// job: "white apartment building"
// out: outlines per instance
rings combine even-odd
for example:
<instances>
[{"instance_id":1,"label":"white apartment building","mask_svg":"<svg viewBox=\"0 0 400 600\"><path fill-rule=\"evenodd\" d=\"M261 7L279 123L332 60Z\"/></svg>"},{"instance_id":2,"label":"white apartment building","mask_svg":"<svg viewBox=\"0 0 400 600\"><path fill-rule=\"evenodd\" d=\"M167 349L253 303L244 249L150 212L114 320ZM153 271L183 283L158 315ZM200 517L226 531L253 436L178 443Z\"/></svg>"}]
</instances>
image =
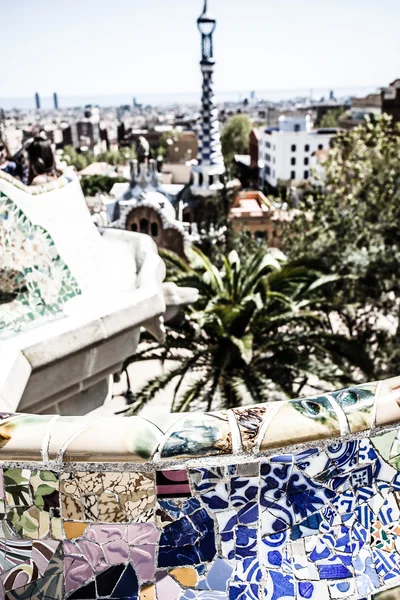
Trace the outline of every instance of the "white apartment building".
<instances>
[{"instance_id":1,"label":"white apartment building","mask_svg":"<svg viewBox=\"0 0 400 600\"><path fill-rule=\"evenodd\" d=\"M319 150L328 150L330 146L330 140L336 133L336 129L321 129L313 130L309 115L289 117L283 116L279 117L279 127L267 128L261 132L259 140L259 163L261 186L266 182L273 187L277 187L279 181L289 181L293 184L309 179L313 153Z\"/></svg>"}]
</instances>

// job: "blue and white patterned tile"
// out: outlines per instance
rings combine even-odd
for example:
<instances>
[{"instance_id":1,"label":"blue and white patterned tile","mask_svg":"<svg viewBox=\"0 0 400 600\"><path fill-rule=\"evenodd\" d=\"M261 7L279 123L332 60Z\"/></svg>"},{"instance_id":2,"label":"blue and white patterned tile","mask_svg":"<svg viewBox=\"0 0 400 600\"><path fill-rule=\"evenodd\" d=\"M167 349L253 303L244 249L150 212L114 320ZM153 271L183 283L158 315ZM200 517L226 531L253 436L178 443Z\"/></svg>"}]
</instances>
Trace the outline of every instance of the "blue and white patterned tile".
<instances>
[{"instance_id":1,"label":"blue and white patterned tile","mask_svg":"<svg viewBox=\"0 0 400 600\"><path fill-rule=\"evenodd\" d=\"M239 525L244 525L248 526L253 525L258 526L259 509L259 505L257 501L253 501L248 503L238 510L237 514L238 520Z\"/></svg>"},{"instance_id":2,"label":"blue and white patterned tile","mask_svg":"<svg viewBox=\"0 0 400 600\"><path fill-rule=\"evenodd\" d=\"M379 576L384 580L386 576L392 572L397 566L399 561L399 557L397 553L391 553L383 551L377 548L372 548L371 552L376 570Z\"/></svg>"},{"instance_id":3,"label":"blue and white patterned tile","mask_svg":"<svg viewBox=\"0 0 400 600\"><path fill-rule=\"evenodd\" d=\"M225 510L230 507L230 502L228 486L227 482L220 481L208 491L204 493L201 493L201 499L209 508L213 512Z\"/></svg>"},{"instance_id":4,"label":"blue and white patterned tile","mask_svg":"<svg viewBox=\"0 0 400 600\"><path fill-rule=\"evenodd\" d=\"M353 563L356 576L356 582L358 593L361 595L368 595L374 593L380 586L380 581L374 565L371 553L366 547L363 547L354 559Z\"/></svg>"},{"instance_id":5,"label":"blue and white patterned tile","mask_svg":"<svg viewBox=\"0 0 400 600\"><path fill-rule=\"evenodd\" d=\"M292 464L277 464L261 463L261 483L260 502L262 506L267 506L270 500L279 500L286 491L287 484L292 470Z\"/></svg>"},{"instance_id":6,"label":"blue and white patterned tile","mask_svg":"<svg viewBox=\"0 0 400 600\"><path fill-rule=\"evenodd\" d=\"M243 560L238 560L236 563L236 567L234 579L237 581L259 584L261 580L263 575L257 555L256 557L247 558Z\"/></svg>"},{"instance_id":7,"label":"blue and white patterned tile","mask_svg":"<svg viewBox=\"0 0 400 600\"><path fill-rule=\"evenodd\" d=\"M197 492L204 493L214 489L218 482L222 480L226 477L227 473L227 467L211 467L209 468L204 468L190 469L189 473L194 485L194 488Z\"/></svg>"},{"instance_id":8,"label":"blue and white patterned tile","mask_svg":"<svg viewBox=\"0 0 400 600\"><path fill-rule=\"evenodd\" d=\"M260 556L263 566L269 569L280 569L282 566L284 558L284 552L289 536L289 531L286 530L263 537L261 541Z\"/></svg>"},{"instance_id":9,"label":"blue and white patterned tile","mask_svg":"<svg viewBox=\"0 0 400 600\"><path fill-rule=\"evenodd\" d=\"M334 583L329 583L329 589L332 599L353 598L356 593L356 583L354 579L351 579L346 581Z\"/></svg>"},{"instance_id":10,"label":"blue and white patterned tile","mask_svg":"<svg viewBox=\"0 0 400 600\"><path fill-rule=\"evenodd\" d=\"M307 476L311 477L315 477L321 473L327 470L330 460L326 452L322 451L319 452L316 448L311 450L304 453L309 452L308 456L303 458L301 455L297 455L296 460L296 463L299 469L301 469ZM301 457L301 460L297 457ZM312 453L310 452L315 451Z\"/></svg>"},{"instance_id":11,"label":"blue and white patterned tile","mask_svg":"<svg viewBox=\"0 0 400 600\"><path fill-rule=\"evenodd\" d=\"M361 524L359 520L354 523L352 530L352 536L355 541L366 543L370 536L370 531L369 526L367 530L367 528ZM372 522L372 518L371 517L370 523Z\"/></svg>"},{"instance_id":12,"label":"blue and white patterned tile","mask_svg":"<svg viewBox=\"0 0 400 600\"><path fill-rule=\"evenodd\" d=\"M319 576L321 580L344 580L348 579L353 578L353 571L351 565L345 565L344 555L336 555L329 558L318 560L318 568Z\"/></svg>"},{"instance_id":13,"label":"blue and white patterned tile","mask_svg":"<svg viewBox=\"0 0 400 600\"><path fill-rule=\"evenodd\" d=\"M328 585L326 582L318 581L296 581L296 600L330 600L330 597L328 589Z\"/></svg>"},{"instance_id":14,"label":"blue and white patterned tile","mask_svg":"<svg viewBox=\"0 0 400 600\"><path fill-rule=\"evenodd\" d=\"M385 502L385 499L384 499L376 488L376 492L374 496L368 500L366 504L367 504L375 515L377 515L383 506Z\"/></svg>"},{"instance_id":15,"label":"blue and white patterned tile","mask_svg":"<svg viewBox=\"0 0 400 600\"><path fill-rule=\"evenodd\" d=\"M376 451L369 438L364 438L359 441L359 464L368 464L373 462L377 459L378 455Z\"/></svg>"},{"instance_id":16,"label":"blue and white patterned tile","mask_svg":"<svg viewBox=\"0 0 400 600\"><path fill-rule=\"evenodd\" d=\"M400 516L400 511L397 502L393 493L390 493L385 500L383 505L378 514L378 519L384 526L399 522Z\"/></svg>"},{"instance_id":17,"label":"blue and white patterned tile","mask_svg":"<svg viewBox=\"0 0 400 600\"><path fill-rule=\"evenodd\" d=\"M351 472L350 479L351 484L354 489L361 487L367 487L372 485L373 479L373 464L366 464L362 466L355 469Z\"/></svg>"},{"instance_id":18,"label":"blue and white patterned tile","mask_svg":"<svg viewBox=\"0 0 400 600\"><path fill-rule=\"evenodd\" d=\"M294 510L292 505L288 503L287 497L283 496L278 502L271 502L269 508L264 509L261 515L261 532L263 536L283 531L289 528L294 524L295 520Z\"/></svg>"},{"instance_id":19,"label":"blue and white patterned tile","mask_svg":"<svg viewBox=\"0 0 400 600\"><path fill-rule=\"evenodd\" d=\"M295 589L293 576L276 571L269 570L264 594L264 600L293 600L295 597Z\"/></svg>"},{"instance_id":20,"label":"blue and white patterned tile","mask_svg":"<svg viewBox=\"0 0 400 600\"><path fill-rule=\"evenodd\" d=\"M256 584L247 584L240 582L234 582L230 585L229 596L229 600L259 600L259 586Z\"/></svg>"},{"instance_id":21,"label":"blue and white patterned tile","mask_svg":"<svg viewBox=\"0 0 400 600\"><path fill-rule=\"evenodd\" d=\"M339 441L332 444L327 448L326 452L330 460L339 468L341 472L347 471L353 468L358 463L359 449L359 445L358 440L351 440L353 441L341 442Z\"/></svg>"},{"instance_id":22,"label":"blue and white patterned tile","mask_svg":"<svg viewBox=\"0 0 400 600\"><path fill-rule=\"evenodd\" d=\"M332 500L332 504L338 512L340 514L349 513L355 510L357 504L357 500L355 495L353 491L348 490L340 494L336 499Z\"/></svg>"},{"instance_id":23,"label":"blue and white patterned tile","mask_svg":"<svg viewBox=\"0 0 400 600\"><path fill-rule=\"evenodd\" d=\"M217 520L221 541L221 548L223 558L233 559L235 554L235 536L234 531L238 521L236 510L231 509L225 511L217 512L215 516Z\"/></svg>"},{"instance_id":24,"label":"blue and white patterned tile","mask_svg":"<svg viewBox=\"0 0 400 600\"><path fill-rule=\"evenodd\" d=\"M237 525L236 530L236 550L235 557L239 559L243 559L257 556L258 529L253 529L246 526Z\"/></svg>"},{"instance_id":25,"label":"blue and white patterned tile","mask_svg":"<svg viewBox=\"0 0 400 600\"><path fill-rule=\"evenodd\" d=\"M291 530L291 540L295 541L297 539L308 536L314 535L319 533L322 521L322 517L320 513L314 513L306 519L298 524L293 526Z\"/></svg>"},{"instance_id":26,"label":"blue and white patterned tile","mask_svg":"<svg viewBox=\"0 0 400 600\"><path fill-rule=\"evenodd\" d=\"M236 508L241 507L251 501L257 500L259 488L260 481L259 477L250 477L246 478L242 477L232 477L231 482L231 501L232 505Z\"/></svg>"},{"instance_id":27,"label":"blue and white patterned tile","mask_svg":"<svg viewBox=\"0 0 400 600\"><path fill-rule=\"evenodd\" d=\"M375 463L374 478L378 481L383 481L391 484L398 473L396 469L384 461L382 458L378 457Z\"/></svg>"},{"instance_id":28,"label":"blue and white patterned tile","mask_svg":"<svg viewBox=\"0 0 400 600\"><path fill-rule=\"evenodd\" d=\"M296 467L294 467L286 488L286 498L289 504L292 505L296 523L300 522L312 514L319 511L336 497L336 493L331 490L307 477Z\"/></svg>"},{"instance_id":29,"label":"blue and white patterned tile","mask_svg":"<svg viewBox=\"0 0 400 600\"><path fill-rule=\"evenodd\" d=\"M313 562L309 561L305 549L304 540L299 540L291 543L291 551L293 567L293 573L296 579L307 581L316 581L320 579L316 565Z\"/></svg>"}]
</instances>

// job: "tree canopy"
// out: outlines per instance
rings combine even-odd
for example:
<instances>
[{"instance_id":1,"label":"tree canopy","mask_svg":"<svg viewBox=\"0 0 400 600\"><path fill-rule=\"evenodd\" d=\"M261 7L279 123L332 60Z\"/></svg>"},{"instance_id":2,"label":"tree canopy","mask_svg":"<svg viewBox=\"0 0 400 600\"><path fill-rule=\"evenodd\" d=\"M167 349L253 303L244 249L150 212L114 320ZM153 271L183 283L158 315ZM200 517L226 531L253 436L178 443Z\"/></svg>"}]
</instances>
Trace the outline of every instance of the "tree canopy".
<instances>
[{"instance_id":1,"label":"tree canopy","mask_svg":"<svg viewBox=\"0 0 400 600\"><path fill-rule=\"evenodd\" d=\"M230 117L222 131L221 138L223 157L224 155L225 165L229 168L235 155L238 154L247 154L249 150L249 136L253 126L249 117L244 114L240 114Z\"/></svg>"},{"instance_id":2,"label":"tree canopy","mask_svg":"<svg viewBox=\"0 0 400 600\"><path fill-rule=\"evenodd\" d=\"M83 193L87 197L93 197L100 193L104 193L108 194L112 188L115 183L126 183L126 180L122 178L106 176L104 175L92 175L90 176L86 176L81 178L81 185Z\"/></svg>"},{"instance_id":3,"label":"tree canopy","mask_svg":"<svg viewBox=\"0 0 400 600\"><path fill-rule=\"evenodd\" d=\"M95 155L91 152L79 152L71 146L66 146L63 150L63 159L70 165L74 166L79 171L83 170L86 167L94 162L106 162L111 165L115 166L120 165L126 165L128 161L137 157L133 148L122 148L117 151L115 150L108 150L97 155Z\"/></svg>"},{"instance_id":4,"label":"tree canopy","mask_svg":"<svg viewBox=\"0 0 400 600\"><path fill-rule=\"evenodd\" d=\"M290 225L284 237L286 250L292 256L311 259L322 264L324 269L345 277L340 283L331 286L331 297L336 309L337 327L359 340L373 361L375 377L388 376L400 370L400 340L399 319L400 277L400 230L398 225L400 217L400 130L386 114L377 119L368 120L352 130L340 133L335 139L335 143L325 167L324 191L306 196L300 208L302 212Z\"/></svg>"}]
</instances>

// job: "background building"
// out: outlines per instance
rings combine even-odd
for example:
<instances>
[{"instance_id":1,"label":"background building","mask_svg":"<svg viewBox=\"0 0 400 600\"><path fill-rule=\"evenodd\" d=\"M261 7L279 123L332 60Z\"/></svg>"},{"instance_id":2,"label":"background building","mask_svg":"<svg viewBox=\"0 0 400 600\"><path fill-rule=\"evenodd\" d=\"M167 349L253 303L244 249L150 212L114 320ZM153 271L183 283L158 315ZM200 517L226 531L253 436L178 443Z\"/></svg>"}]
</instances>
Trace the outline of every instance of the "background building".
<instances>
[{"instance_id":1,"label":"background building","mask_svg":"<svg viewBox=\"0 0 400 600\"><path fill-rule=\"evenodd\" d=\"M321 129L313 130L311 121L309 116L300 116L292 117L280 116L278 128L267 128L261 132L259 142L260 177L261 185L267 184L275 188L281 182L297 182L309 180L310 176L311 157L315 151L329 149L331 139L337 133L337 129Z\"/></svg>"},{"instance_id":2,"label":"background building","mask_svg":"<svg viewBox=\"0 0 400 600\"><path fill-rule=\"evenodd\" d=\"M386 113L392 116L393 120L396 122L400 122L400 79L396 79L387 88L382 88L381 92L382 112Z\"/></svg>"}]
</instances>

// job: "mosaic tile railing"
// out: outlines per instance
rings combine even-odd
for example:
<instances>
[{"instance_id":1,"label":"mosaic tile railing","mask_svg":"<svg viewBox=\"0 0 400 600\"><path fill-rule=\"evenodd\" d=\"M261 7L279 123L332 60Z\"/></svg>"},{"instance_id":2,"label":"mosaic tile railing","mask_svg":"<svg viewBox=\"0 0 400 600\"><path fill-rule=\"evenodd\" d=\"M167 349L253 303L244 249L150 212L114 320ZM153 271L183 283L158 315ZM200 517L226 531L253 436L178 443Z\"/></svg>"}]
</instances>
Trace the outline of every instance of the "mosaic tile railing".
<instances>
[{"instance_id":1,"label":"mosaic tile railing","mask_svg":"<svg viewBox=\"0 0 400 600\"><path fill-rule=\"evenodd\" d=\"M33 224L16 204L0 191L0 339L8 337L39 323L62 316L62 310L65 303L81 292L68 267L60 257L51 236L43 228Z\"/></svg>"},{"instance_id":2,"label":"mosaic tile railing","mask_svg":"<svg viewBox=\"0 0 400 600\"><path fill-rule=\"evenodd\" d=\"M10 599L92 599L103 598L139 600L304 600L328 600L375 597L378 592L400 585L400 377L382 382L368 384L314 398L275 403L217 413L165 415L163 429L141 417L104 418L93 422L78 418L37 415L1 415L0 430L1 488L0 597Z\"/></svg>"}]
</instances>

